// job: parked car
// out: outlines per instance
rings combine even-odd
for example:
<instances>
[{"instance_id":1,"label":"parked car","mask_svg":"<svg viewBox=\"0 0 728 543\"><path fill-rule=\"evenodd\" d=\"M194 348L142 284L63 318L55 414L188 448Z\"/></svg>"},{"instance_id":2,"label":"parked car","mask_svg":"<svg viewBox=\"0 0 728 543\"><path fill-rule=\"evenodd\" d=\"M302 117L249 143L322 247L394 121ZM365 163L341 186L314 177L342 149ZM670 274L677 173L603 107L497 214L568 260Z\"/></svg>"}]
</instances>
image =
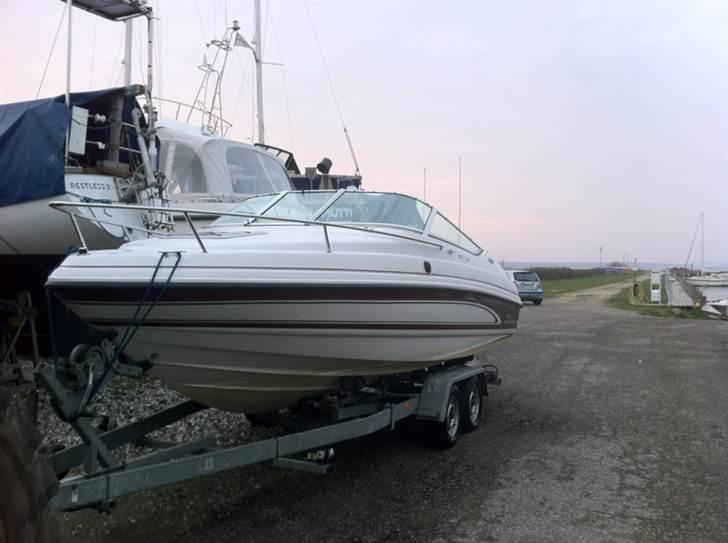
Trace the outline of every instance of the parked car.
<instances>
[{"instance_id":1,"label":"parked car","mask_svg":"<svg viewBox=\"0 0 728 543\"><path fill-rule=\"evenodd\" d=\"M517 288L522 301L531 301L535 305L539 305L543 302L544 293L540 278L535 272L526 270L506 270L507 275L513 280Z\"/></svg>"}]
</instances>

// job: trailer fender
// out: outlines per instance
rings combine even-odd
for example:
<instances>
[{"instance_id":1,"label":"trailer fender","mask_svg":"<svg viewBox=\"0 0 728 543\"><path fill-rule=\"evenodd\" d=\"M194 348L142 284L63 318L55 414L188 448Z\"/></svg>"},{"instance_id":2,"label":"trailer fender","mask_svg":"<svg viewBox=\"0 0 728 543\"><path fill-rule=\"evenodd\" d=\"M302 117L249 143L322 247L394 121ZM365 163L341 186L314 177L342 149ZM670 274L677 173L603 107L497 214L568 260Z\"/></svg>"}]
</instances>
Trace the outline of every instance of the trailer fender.
<instances>
[{"instance_id":1,"label":"trailer fender","mask_svg":"<svg viewBox=\"0 0 728 543\"><path fill-rule=\"evenodd\" d=\"M452 387L456 384L467 380L472 377L479 376L484 379L484 369L461 366L450 368L430 374L426 379L423 385L415 415L418 419L438 421L443 421L446 413L447 403Z\"/></svg>"}]
</instances>

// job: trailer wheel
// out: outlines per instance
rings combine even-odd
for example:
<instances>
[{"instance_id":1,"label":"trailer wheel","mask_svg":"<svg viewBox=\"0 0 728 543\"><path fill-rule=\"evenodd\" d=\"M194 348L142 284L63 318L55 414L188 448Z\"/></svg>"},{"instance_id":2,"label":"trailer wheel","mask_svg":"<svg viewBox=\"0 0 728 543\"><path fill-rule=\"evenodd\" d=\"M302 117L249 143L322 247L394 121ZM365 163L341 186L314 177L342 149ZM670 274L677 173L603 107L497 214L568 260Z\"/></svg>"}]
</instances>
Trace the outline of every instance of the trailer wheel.
<instances>
[{"instance_id":1,"label":"trailer wheel","mask_svg":"<svg viewBox=\"0 0 728 543\"><path fill-rule=\"evenodd\" d=\"M461 425L461 410L462 398L459 386L455 385L451 389L446 406L444 421L432 421L432 434L434 446L439 449L447 449L455 445L459 436Z\"/></svg>"},{"instance_id":2,"label":"trailer wheel","mask_svg":"<svg viewBox=\"0 0 728 543\"><path fill-rule=\"evenodd\" d=\"M477 429L480 423L482 403L482 391L478 377L472 377L467 382L465 386L464 399L462 407L462 432L471 432Z\"/></svg>"},{"instance_id":3,"label":"trailer wheel","mask_svg":"<svg viewBox=\"0 0 728 543\"><path fill-rule=\"evenodd\" d=\"M49 508L49 501L57 489L57 481L45 458L38 450L41 440L36 428L14 406L8 391L0 390L0 489L0 543L38 543L58 540Z\"/></svg>"}]
</instances>

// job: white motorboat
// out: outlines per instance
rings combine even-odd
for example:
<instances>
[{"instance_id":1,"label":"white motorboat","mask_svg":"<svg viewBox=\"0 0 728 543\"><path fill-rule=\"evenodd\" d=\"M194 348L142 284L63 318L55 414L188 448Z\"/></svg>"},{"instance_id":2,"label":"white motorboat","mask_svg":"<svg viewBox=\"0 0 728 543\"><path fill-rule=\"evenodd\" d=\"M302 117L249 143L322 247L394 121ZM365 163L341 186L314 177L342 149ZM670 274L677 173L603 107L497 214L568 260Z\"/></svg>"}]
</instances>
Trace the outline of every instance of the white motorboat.
<instances>
[{"instance_id":1,"label":"white motorboat","mask_svg":"<svg viewBox=\"0 0 728 543\"><path fill-rule=\"evenodd\" d=\"M496 341L513 335L522 303L512 282L488 254L437 211L421 201L400 194L341 190L337 191L286 192L253 197L207 227L187 236L132 241L115 250L83 250L69 257L51 274L46 288L67 307L98 330L114 330L117 348L133 360L151 362L153 374L185 395L205 405L233 411L260 413L290 406L302 398L337 390L343 378L360 378L369 382L385 375L399 374L475 355Z\"/></svg>"},{"instance_id":2,"label":"white motorboat","mask_svg":"<svg viewBox=\"0 0 728 543\"><path fill-rule=\"evenodd\" d=\"M687 283L694 286L711 287L724 287L728 286L728 272L715 272L709 274L690 277L686 279Z\"/></svg>"}]
</instances>

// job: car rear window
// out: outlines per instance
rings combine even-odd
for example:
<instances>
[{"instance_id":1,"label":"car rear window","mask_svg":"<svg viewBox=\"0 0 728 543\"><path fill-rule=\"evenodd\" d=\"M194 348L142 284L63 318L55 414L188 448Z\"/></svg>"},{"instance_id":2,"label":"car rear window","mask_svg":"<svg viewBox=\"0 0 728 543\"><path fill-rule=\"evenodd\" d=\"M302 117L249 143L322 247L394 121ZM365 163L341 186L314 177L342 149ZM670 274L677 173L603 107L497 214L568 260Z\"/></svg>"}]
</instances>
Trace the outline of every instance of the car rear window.
<instances>
[{"instance_id":1,"label":"car rear window","mask_svg":"<svg viewBox=\"0 0 728 543\"><path fill-rule=\"evenodd\" d=\"M537 274L532 272L517 272L513 274L516 281L521 281L536 282L540 280Z\"/></svg>"}]
</instances>

